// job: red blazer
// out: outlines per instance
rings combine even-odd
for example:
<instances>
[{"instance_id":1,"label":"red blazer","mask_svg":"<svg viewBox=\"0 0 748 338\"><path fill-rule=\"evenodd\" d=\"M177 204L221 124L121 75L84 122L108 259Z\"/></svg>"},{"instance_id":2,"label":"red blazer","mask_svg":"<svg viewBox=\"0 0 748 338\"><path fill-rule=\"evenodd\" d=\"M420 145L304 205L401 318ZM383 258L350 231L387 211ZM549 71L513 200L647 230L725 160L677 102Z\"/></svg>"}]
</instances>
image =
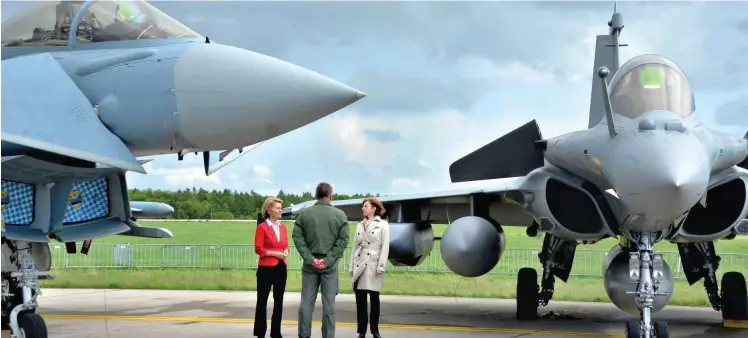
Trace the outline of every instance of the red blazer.
<instances>
[{"instance_id":1,"label":"red blazer","mask_svg":"<svg viewBox=\"0 0 748 338\"><path fill-rule=\"evenodd\" d=\"M255 236L255 251L259 256L258 266L274 266L279 263L279 259L272 256L266 256L268 251L275 251L282 252L289 248L287 229L285 225L281 222L279 222L280 236L280 241L277 240L274 231L266 220L257 226ZM287 257L282 260L287 266Z\"/></svg>"}]
</instances>

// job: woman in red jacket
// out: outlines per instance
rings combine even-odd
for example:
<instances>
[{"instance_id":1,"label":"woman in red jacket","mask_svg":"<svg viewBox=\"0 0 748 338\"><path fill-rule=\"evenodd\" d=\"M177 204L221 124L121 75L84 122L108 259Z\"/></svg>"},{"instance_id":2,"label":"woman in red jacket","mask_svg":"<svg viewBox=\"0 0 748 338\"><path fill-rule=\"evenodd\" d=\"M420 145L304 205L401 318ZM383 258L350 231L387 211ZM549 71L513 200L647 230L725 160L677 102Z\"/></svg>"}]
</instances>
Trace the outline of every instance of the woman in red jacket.
<instances>
[{"instance_id":1,"label":"woman in red jacket","mask_svg":"<svg viewBox=\"0 0 748 338\"><path fill-rule=\"evenodd\" d=\"M264 337L267 329L266 309L271 287L273 291L273 309L270 334L270 338L282 338L280 331L282 318L283 302L287 276L287 257L289 249L287 227L279 221L282 213L282 200L274 197L270 197L265 200L261 213L266 220L257 226L255 236L255 251L259 257L257 273L257 300L254 324L254 336Z\"/></svg>"}]
</instances>

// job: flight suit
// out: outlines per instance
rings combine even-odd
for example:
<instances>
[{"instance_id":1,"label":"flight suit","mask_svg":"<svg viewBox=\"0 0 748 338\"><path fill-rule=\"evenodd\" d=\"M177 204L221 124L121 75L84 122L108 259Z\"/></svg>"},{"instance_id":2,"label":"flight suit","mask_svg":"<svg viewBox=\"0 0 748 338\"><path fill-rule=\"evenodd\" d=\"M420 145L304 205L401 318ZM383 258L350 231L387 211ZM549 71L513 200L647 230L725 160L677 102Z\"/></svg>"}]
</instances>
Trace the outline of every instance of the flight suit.
<instances>
[{"instance_id":1,"label":"flight suit","mask_svg":"<svg viewBox=\"0 0 748 338\"><path fill-rule=\"evenodd\" d=\"M298 331L299 337L311 337L312 316L318 292L321 287L323 309L322 324L322 338L335 338L335 298L338 292L338 261L342 256L347 246L349 238L349 227L345 213L339 209L334 207L326 200L318 200L314 205L301 211L296 219L292 237L295 246L303 260L302 271L302 283L301 300L298 313ZM315 258L324 260L327 266L325 269L314 268L312 264Z\"/></svg>"}]
</instances>

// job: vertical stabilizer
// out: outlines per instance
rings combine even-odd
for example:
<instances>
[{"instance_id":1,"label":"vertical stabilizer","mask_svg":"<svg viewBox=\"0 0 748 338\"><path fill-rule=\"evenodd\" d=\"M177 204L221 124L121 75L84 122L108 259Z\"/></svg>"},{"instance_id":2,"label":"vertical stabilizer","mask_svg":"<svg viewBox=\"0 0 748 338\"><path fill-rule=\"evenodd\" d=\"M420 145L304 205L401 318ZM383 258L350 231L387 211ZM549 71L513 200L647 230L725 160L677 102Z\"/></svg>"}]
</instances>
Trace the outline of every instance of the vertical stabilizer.
<instances>
[{"instance_id":1,"label":"vertical stabilizer","mask_svg":"<svg viewBox=\"0 0 748 338\"><path fill-rule=\"evenodd\" d=\"M623 27L623 18L621 14L617 12L617 5L614 3L614 12L611 19L608 23L609 31L609 35L597 35L596 40L594 64L592 75L592 84L590 102L589 123L588 128L592 128L601 122L605 114L603 98L600 94L602 90L602 86L598 78L598 68L605 67L609 68L610 74L605 81L609 82L612 77L617 71L619 67L619 47L628 46L625 44L619 44L619 37Z\"/></svg>"}]
</instances>

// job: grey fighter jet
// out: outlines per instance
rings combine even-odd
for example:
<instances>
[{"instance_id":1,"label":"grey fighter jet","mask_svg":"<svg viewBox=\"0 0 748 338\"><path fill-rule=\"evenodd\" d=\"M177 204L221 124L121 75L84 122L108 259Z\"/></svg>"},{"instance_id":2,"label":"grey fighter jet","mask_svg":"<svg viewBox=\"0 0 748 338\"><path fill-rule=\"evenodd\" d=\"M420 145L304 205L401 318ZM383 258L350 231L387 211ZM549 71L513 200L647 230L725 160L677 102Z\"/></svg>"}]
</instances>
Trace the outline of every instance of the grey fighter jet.
<instances>
[{"instance_id":1,"label":"grey fighter jet","mask_svg":"<svg viewBox=\"0 0 748 338\"><path fill-rule=\"evenodd\" d=\"M748 141L706 128L696 117L694 97L687 77L675 63L660 55L640 55L618 66L619 37L623 26L622 15L615 11L609 24L609 34L597 36L588 129L544 140L534 120L456 161L450 167L451 181L456 182L488 180L482 188L386 197L381 198L390 217L390 261L395 265L414 266L421 263L435 246L431 222L451 222L441 238L440 252L444 262L453 272L466 277L478 277L492 270L502 256L506 239L501 225L525 225L531 238L544 233L543 247L538 256L543 269L540 275L532 268L523 268L518 272L516 317L519 321L537 319L537 308L548 304L552 297L556 277L566 282L570 274L577 245L614 237L621 241L610 250L603 267L605 288L612 302L622 310L636 316L625 324L626 337L669 337L667 322L652 319L654 314L665 307L673 293L673 273L661 254L653 251L653 244L662 241L677 243L684 271L691 285L704 278L704 287L715 310L721 310L724 319L746 319L746 284L744 276L737 272L724 273L719 291L717 276L719 257L715 254L714 241L733 238L746 230L741 222L748 214L746 157L748 153ZM354 219L360 218L361 199L332 202ZM296 214L313 202L306 202L285 209L284 214Z\"/></svg>"},{"instance_id":2,"label":"grey fighter jet","mask_svg":"<svg viewBox=\"0 0 748 338\"><path fill-rule=\"evenodd\" d=\"M117 234L153 238L172 237L167 229L142 227L134 221L139 218L161 217L174 212L171 206L161 203L128 201L126 171L145 173L141 156L173 154L181 160L186 153L202 153L205 175L211 174L266 140L309 124L362 98L365 94L317 73L271 57L210 41L147 3L140 1L42 1L2 23L2 171L2 324L10 324L13 337L48 337L43 319L35 314L39 278L47 278L51 264L49 239L65 242L69 253L76 253L76 242L84 241L83 253L94 239Z\"/></svg>"}]
</instances>

